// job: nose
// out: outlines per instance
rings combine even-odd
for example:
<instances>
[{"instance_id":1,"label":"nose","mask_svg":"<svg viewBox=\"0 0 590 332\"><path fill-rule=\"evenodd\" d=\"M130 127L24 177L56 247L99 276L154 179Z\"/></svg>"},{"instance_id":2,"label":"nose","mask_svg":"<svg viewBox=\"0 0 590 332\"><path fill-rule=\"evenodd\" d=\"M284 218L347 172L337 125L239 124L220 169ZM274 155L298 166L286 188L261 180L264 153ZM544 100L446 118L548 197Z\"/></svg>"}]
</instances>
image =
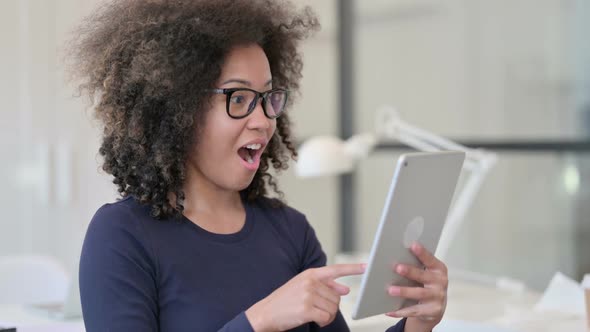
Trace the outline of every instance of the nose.
<instances>
[{"instance_id":1,"label":"nose","mask_svg":"<svg viewBox=\"0 0 590 332\"><path fill-rule=\"evenodd\" d=\"M249 129L256 130L266 130L270 128L274 119L269 119L264 113L262 105L262 98L259 98L252 113L247 117L248 121L247 126Z\"/></svg>"}]
</instances>

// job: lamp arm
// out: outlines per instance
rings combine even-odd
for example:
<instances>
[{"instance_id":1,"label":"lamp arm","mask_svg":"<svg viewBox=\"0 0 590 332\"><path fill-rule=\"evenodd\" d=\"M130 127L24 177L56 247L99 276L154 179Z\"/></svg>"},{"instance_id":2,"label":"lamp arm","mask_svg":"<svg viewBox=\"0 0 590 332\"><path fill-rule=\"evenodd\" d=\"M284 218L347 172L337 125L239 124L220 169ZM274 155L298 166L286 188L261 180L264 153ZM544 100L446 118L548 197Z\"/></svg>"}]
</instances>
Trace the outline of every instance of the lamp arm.
<instances>
[{"instance_id":1,"label":"lamp arm","mask_svg":"<svg viewBox=\"0 0 590 332\"><path fill-rule=\"evenodd\" d=\"M423 144L427 144L436 150L448 150L463 151L469 153L472 149L469 148L438 135L413 126L406 123L400 119L395 119L390 125L395 129L396 134L395 136L400 138L407 137L411 137L415 139L420 140Z\"/></svg>"},{"instance_id":2,"label":"lamp arm","mask_svg":"<svg viewBox=\"0 0 590 332\"><path fill-rule=\"evenodd\" d=\"M382 106L377 111L375 126L378 134L387 138L394 138L410 146L422 151L428 151L451 150L469 152L473 150L448 139L425 130L411 125L402 120L398 113L393 107L387 106Z\"/></svg>"}]
</instances>

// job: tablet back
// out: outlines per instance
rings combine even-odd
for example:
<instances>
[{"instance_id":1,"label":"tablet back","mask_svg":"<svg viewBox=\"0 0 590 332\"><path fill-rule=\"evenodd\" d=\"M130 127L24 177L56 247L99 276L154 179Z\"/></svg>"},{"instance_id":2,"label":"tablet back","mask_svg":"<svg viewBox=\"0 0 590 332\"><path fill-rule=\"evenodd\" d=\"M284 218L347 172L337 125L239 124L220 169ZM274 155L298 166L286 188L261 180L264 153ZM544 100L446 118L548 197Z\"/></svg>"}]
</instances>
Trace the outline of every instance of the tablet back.
<instances>
[{"instance_id":1,"label":"tablet back","mask_svg":"<svg viewBox=\"0 0 590 332\"><path fill-rule=\"evenodd\" d=\"M465 152L442 152L413 153L401 155L397 164L370 255L367 271L363 276L357 301L352 318L357 319L393 311L416 303L412 301L390 296L387 291L389 285L410 286L420 286L414 282L400 276L392 270L398 262L422 267L422 265L409 249L412 242L417 241L431 252L435 252L447 215L465 158Z\"/></svg>"}]
</instances>

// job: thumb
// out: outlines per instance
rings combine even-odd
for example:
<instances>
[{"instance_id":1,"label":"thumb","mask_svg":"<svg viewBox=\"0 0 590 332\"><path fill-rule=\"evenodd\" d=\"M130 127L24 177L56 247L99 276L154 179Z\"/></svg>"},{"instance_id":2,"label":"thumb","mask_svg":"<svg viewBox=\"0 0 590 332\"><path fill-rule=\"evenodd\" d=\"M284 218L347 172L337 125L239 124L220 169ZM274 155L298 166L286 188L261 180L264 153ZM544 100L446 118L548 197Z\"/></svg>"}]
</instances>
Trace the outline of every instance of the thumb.
<instances>
[{"instance_id":1,"label":"thumb","mask_svg":"<svg viewBox=\"0 0 590 332\"><path fill-rule=\"evenodd\" d=\"M344 285L340 284L333 280L328 280L326 283L328 286L334 290L341 296L347 295L350 292L350 288Z\"/></svg>"}]
</instances>

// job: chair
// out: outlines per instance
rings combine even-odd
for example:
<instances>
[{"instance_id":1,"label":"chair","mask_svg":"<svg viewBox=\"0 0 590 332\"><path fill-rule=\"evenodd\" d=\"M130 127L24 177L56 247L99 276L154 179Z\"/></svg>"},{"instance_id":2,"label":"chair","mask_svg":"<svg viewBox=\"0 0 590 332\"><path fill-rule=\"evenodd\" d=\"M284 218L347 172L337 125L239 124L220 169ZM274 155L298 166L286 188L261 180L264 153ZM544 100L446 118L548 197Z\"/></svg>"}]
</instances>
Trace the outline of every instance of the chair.
<instances>
[{"instance_id":1,"label":"chair","mask_svg":"<svg viewBox=\"0 0 590 332\"><path fill-rule=\"evenodd\" d=\"M0 304L30 304L39 303L62 302L65 298L68 290L69 280L68 274L64 267L55 259L51 257L38 255L24 255L20 256L0 256Z\"/></svg>"}]
</instances>

